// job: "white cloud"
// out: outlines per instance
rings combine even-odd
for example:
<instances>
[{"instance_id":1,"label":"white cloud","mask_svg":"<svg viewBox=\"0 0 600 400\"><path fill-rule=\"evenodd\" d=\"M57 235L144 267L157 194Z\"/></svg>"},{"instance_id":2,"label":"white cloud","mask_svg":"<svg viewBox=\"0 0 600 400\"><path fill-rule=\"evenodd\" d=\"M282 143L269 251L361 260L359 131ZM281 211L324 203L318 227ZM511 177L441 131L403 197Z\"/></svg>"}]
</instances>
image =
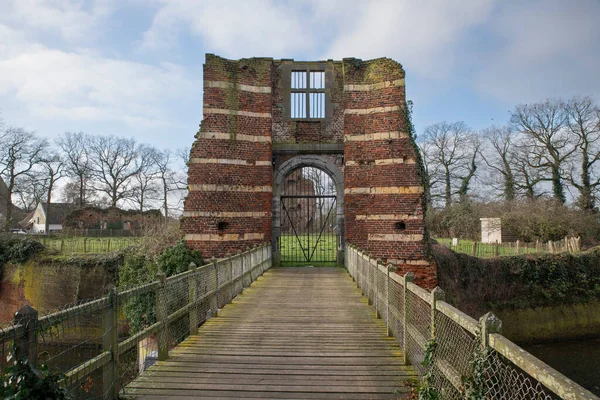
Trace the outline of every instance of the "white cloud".
<instances>
[{"instance_id":1,"label":"white cloud","mask_svg":"<svg viewBox=\"0 0 600 400\"><path fill-rule=\"evenodd\" d=\"M14 28L25 29L30 32L56 34L63 39L71 42L89 38L97 29L100 22L110 15L116 5L115 0L94 0L85 2L80 0L5 0L0 18L0 22L9 24Z\"/></svg>"},{"instance_id":2,"label":"white cloud","mask_svg":"<svg viewBox=\"0 0 600 400\"><path fill-rule=\"evenodd\" d=\"M168 101L174 101L195 88L202 87L199 81L187 77L183 68L173 64L165 63L160 66L155 66L103 57L92 52L70 52L48 48L42 45L21 40L9 46L0 47L0 95L9 95L27 107L33 115L46 118L61 118L86 121L120 121L126 124L138 124L144 121L150 125L156 125L166 118L165 105ZM19 38L19 33L0 25L0 44L7 38Z\"/></svg>"},{"instance_id":3,"label":"white cloud","mask_svg":"<svg viewBox=\"0 0 600 400\"><path fill-rule=\"evenodd\" d=\"M342 21L339 24L339 33L326 53L335 58L348 57L371 58L387 56L394 58L418 75L432 77L447 77L452 71L452 67L455 62L455 53L457 46L470 30L485 22L492 10L493 0L474 0L455 2L443 0L414 1L410 0L382 0L374 1L351 3L351 7L345 9Z\"/></svg>"},{"instance_id":4,"label":"white cloud","mask_svg":"<svg viewBox=\"0 0 600 400\"><path fill-rule=\"evenodd\" d=\"M313 32L303 25L303 16L299 13L298 6L303 2L283 3L270 0L258 1L235 0L226 2L185 0L162 0L151 27L144 35L141 48L145 50L152 50L169 48L177 44L178 35L183 32L190 33L202 39L208 51L213 51L225 56L237 58L255 56L278 56L283 57L291 51L307 51L313 42Z\"/></svg>"}]
</instances>

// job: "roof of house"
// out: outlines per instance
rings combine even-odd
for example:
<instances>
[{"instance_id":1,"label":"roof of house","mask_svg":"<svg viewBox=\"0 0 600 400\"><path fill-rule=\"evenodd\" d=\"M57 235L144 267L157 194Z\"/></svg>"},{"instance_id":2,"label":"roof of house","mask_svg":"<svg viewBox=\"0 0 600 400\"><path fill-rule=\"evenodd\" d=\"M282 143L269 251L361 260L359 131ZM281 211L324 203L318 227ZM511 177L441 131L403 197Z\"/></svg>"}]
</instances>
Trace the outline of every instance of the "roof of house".
<instances>
[{"instance_id":1,"label":"roof of house","mask_svg":"<svg viewBox=\"0 0 600 400\"><path fill-rule=\"evenodd\" d=\"M75 210L79 208L76 204L70 203L50 203L49 212L47 212L45 203L41 203L40 206L41 206L49 221L49 224L62 224L66 216Z\"/></svg>"}]
</instances>

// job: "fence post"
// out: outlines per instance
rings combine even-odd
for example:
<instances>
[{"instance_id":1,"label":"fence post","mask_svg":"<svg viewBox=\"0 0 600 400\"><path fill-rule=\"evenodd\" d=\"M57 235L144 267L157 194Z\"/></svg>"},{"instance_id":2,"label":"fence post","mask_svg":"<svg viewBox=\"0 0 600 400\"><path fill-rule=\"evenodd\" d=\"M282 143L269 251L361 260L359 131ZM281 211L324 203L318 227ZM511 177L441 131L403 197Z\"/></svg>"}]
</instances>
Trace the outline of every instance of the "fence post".
<instances>
[{"instance_id":1,"label":"fence post","mask_svg":"<svg viewBox=\"0 0 600 400\"><path fill-rule=\"evenodd\" d=\"M111 239L110 238L108 239L107 252L110 252L111 243Z\"/></svg>"},{"instance_id":2,"label":"fence post","mask_svg":"<svg viewBox=\"0 0 600 400\"><path fill-rule=\"evenodd\" d=\"M156 317L159 324L157 337L158 351L158 360L163 361L168 359L168 342L167 321L168 313L166 305L166 275L163 273L157 273L156 278L158 281L156 292Z\"/></svg>"},{"instance_id":3,"label":"fence post","mask_svg":"<svg viewBox=\"0 0 600 400\"><path fill-rule=\"evenodd\" d=\"M386 326L387 336L390 337L392 336L392 332L390 326L390 307L389 303L390 295L390 272L393 268L393 264L389 263L386 269Z\"/></svg>"},{"instance_id":4,"label":"fence post","mask_svg":"<svg viewBox=\"0 0 600 400\"><path fill-rule=\"evenodd\" d=\"M499 255L499 241L496 241L495 250L495 256L498 257Z\"/></svg>"},{"instance_id":5,"label":"fence post","mask_svg":"<svg viewBox=\"0 0 600 400\"><path fill-rule=\"evenodd\" d=\"M237 257L237 255L233 255L229 260L229 277L228 281L229 283L228 285L230 290L229 291L229 304L232 303L233 299L235 295L234 290L234 280L233 259ZM238 254L239 256L239 251Z\"/></svg>"},{"instance_id":6,"label":"fence post","mask_svg":"<svg viewBox=\"0 0 600 400\"><path fill-rule=\"evenodd\" d=\"M118 388L117 384L118 378L118 334L117 330L118 324L118 296L116 287L112 287L109 291L108 296L108 305L103 311L102 319L103 321L103 352L111 352L111 358L109 362L103 366L103 391L107 399L116 399L118 394Z\"/></svg>"},{"instance_id":7,"label":"fence post","mask_svg":"<svg viewBox=\"0 0 600 400\"><path fill-rule=\"evenodd\" d=\"M431 293L431 339L436 339L435 318L437 311L437 300L445 300L445 292L439 287L435 287Z\"/></svg>"},{"instance_id":8,"label":"fence post","mask_svg":"<svg viewBox=\"0 0 600 400\"><path fill-rule=\"evenodd\" d=\"M502 321L496 316L492 312L488 312L482 316L479 320L481 328L481 342L482 350L485 350L489 345L489 334L494 333L501 333L502 327Z\"/></svg>"},{"instance_id":9,"label":"fence post","mask_svg":"<svg viewBox=\"0 0 600 400\"><path fill-rule=\"evenodd\" d=\"M478 242L474 241L472 247L472 256L475 257L477 253L477 243Z\"/></svg>"},{"instance_id":10,"label":"fence post","mask_svg":"<svg viewBox=\"0 0 600 400\"><path fill-rule=\"evenodd\" d=\"M87 237L85 237L83 242L84 252L85 254L87 251L86 247L87 243Z\"/></svg>"},{"instance_id":11,"label":"fence post","mask_svg":"<svg viewBox=\"0 0 600 400\"><path fill-rule=\"evenodd\" d=\"M213 315L214 317L218 317L219 303L219 282L217 266L217 259L213 256L211 259L211 263L213 267L214 279L214 288L213 292L215 308Z\"/></svg>"},{"instance_id":12,"label":"fence post","mask_svg":"<svg viewBox=\"0 0 600 400\"><path fill-rule=\"evenodd\" d=\"M368 254L367 271L367 283L368 281L367 295L368 305L372 306L373 304L373 299L369 295L373 290L372 271L372 264L371 262L372 258L372 254Z\"/></svg>"},{"instance_id":13,"label":"fence post","mask_svg":"<svg viewBox=\"0 0 600 400\"><path fill-rule=\"evenodd\" d=\"M198 323L197 300L197 266L195 263L191 262L188 267L188 271L191 271L188 280L188 287L189 303L190 305L188 313L189 317L189 325L190 335L194 335L198 333L198 329L199 323Z\"/></svg>"},{"instance_id":14,"label":"fence post","mask_svg":"<svg viewBox=\"0 0 600 400\"><path fill-rule=\"evenodd\" d=\"M403 353L403 360L405 365L408 365L409 361L407 351L408 343L407 339L408 323L408 305L409 301L408 290L408 284L414 282L414 275L412 272L408 272L404 275L403 296L403 317L403 342L404 346Z\"/></svg>"},{"instance_id":15,"label":"fence post","mask_svg":"<svg viewBox=\"0 0 600 400\"><path fill-rule=\"evenodd\" d=\"M22 307L15 313L13 321L14 324L19 324L23 326L23 336L19 337L15 337L14 350L15 348L15 357L17 360L25 356L35 366L37 359L37 331L38 311L28 305Z\"/></svg>"},{"instance_id":16,"label":"fence post","mask_svg":"<svg viewBox=\"0 0 600 400\"><path fill-rule=\"evenodd\" d=\"M376 300L375 306L376 314L376 318L379 319L381 318L381 309L379 291L383 290L383 288L379 288L378 276L380 272L381 273L380 269L380 265L381 265L383 269L383 262L381 259L377 259L377 264L375 272L375 290L374 297Z\"/></svg>"},{"instance_id":17,"label":"fence post","mask_svg":"<svg viewBox=\"0 0 600 400\"><path fill-rule=\"evenodd\" d=\"M520 254L520 242L518 239L516 242L516 251L517 255Z\"/></svg>"},{"instance_id":18,"label":"fence post","mask_svg":"<svg viewBox=\"0 0 600 400\"><path fill-rule=\"evenodd\" d=\"M64 240L65 239L61 238L60 247L60 251L61 255L63 253L64 245Z\"/></svg>"}]
</instances>

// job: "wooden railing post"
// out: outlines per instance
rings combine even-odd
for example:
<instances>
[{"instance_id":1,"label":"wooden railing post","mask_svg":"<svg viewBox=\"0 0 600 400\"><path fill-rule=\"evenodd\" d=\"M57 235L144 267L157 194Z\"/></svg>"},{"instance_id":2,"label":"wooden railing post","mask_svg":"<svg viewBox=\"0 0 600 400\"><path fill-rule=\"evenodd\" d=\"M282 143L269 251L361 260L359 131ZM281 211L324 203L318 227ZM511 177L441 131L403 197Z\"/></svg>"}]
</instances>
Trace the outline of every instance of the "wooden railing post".
<instances>
[{"instance_id":1,"label":"wooden railing post","mask_svg":"<svg viewBox=\"0 0 600 400\"><path fill-rule=\"evenodd\" d=\"M245 280L244 282L245 273L247 266L246 267L247 261L247 255L249 250L247 248L246 251L242 253L242 271L240 279L241 279L241 288L240 293L244 293L243 292L245 288Z\"/></svg>"},{"instance_id":2,"label":"wooden railing post","mask_svg":"<svg viewBox=\"0 0 600 400\"><path fill-rule=\"evenodd\" d=\"M168 343L167 320L168 315L166 297L166 275L163 273L155 274L158 281L156 292L156 316L159 326L157 334L158 356L158 360L163 361L168 359Z\"/></svg>"},{"instance_id":3,"label":"wooden railing post","mask_svg":"<svg viewBox=\"0 0 600 400\"><path fill-rule=\"evenodd\" d=\"M489 346L489 334L494 333L501 333L502 329L502 321L496 316L492 312L488 312L482 316L479 320L481 328L481 345L483 351Z\"/></svg>"},{"instance_id":4,"label":"wooden railing post","mask_svg":"<svg viewBox=\"0 0 600 400\"><path fill-rule=\"evenodd\" d=\"M474 241L472 247L472 255L474 258L477 254L477 243L478 242Z\"/></svg>"},{"instance_id":5,"label":"wooden railing post","mask_svg":"<svg viewBox=\"0 0 600 400\"><path fill-rule=\"evenodd\" d=\"M188 313L189 315L189 325L190 335L194 335L198 333L198 328L199 324L198 320L197 287L198 287L197 283L198 279L197 270L197 265L193 262L189 264L188 269L190 273L188 280L188 289L189 303L190 305Z\"/></svg>"},{"instance_id":6,"label":"wooden railing post","mask_svg":"<svg viewBox=\"0 0 600 400\"><path fill-rule=\"evenodd\" d=\"M108 305L103 311L102 319L103 321L103 351L112 353L110 361L103 366L103 392L106 399L116 399L118 395L118 358L119 354L118 347L118 296L116 287L112 287L109 291L108 296Z\"/></svg>"},{"instance_id":7,"label":"wooden railing post","mask_svg":"<svg viewBox=\"0 0 600 400\"><path fill-rule=\"evenodd\" d=\"M405 366L409 363L407 347L408 339L407 341L408 324L409 320L408 315L408 308L410 296L409 298L408 293L408 284L414 282L414 275L412 272L408 272L404 275L403 298L403 335L403 342L404 346L403 353L403 359Z\"/></svg>"},{"instance_id":8,"label":"wooden railing post","mask_svg":"<svg viewBox=\"0 0 600 400\"><path fill-rule=\"evenodd\" d=\"M215 302L214 300L215 307L213 315L214 317L218 317L218 312L220 304L219 303L219 279L217 263L217 259L214 257L212 257L211 260L214 278L214 287L213 291L214 295Z\"/></svg>"},{"instance_id":9,"label":"wooden railing post","mask_svg":"<svg viewBox=\"0 0 600 400\"><path fill-rule=\"evenodd\" d=\"M390 273L394 267L390 262L387 266L386 271L386 326L387 336L389 337L393 336L392 335L390 320Z\"/></svg>"},{"instance_id":10,"label":"wooden railing post","mask_svg":"<svg viewBox=\"0 0 600 400\"><path fill-rule=\"evenodd\" d=\"M375 276L375 285L374 300L376 300L375 304L376 318L379 319L381 318L381 309L379 291L383 290L384 289L379 287L379 281L378 276L381 272L380 270L380 266L383 267L383 262L381 259L377 259L376 264L377 262L374 278Z\"/></svg>"},{"instance_id":11,"label":"wooden railing post","mask_svg":"<svg viewBox=\"0 0 600 400\"><path fill-rule=\"evenodd\" d=\"M233 255L229 260L229 277L228 281L229 283L228 285L230 290L229 291L229 302L227 303L232 303L233 299L235 295L234 289L234 276L233 259L239 256L239 251L237 255Z\"/></svg>"},{"instance_id":12,"label":"wooden railing post","mask_svg":"<svg viewBox=\"0 0 600 400\"><path fill-rule=\"evenodd\" d=\"M367 295L368 305L372 306L373 305L373 301L374 299L369 296L373 291L373 285L372 278L373 274L371 273L372 269L372 264L371 262L372 258L372 254L368 254L367 269L367 283L368 281Z\"/></svg>"},{"instance_id":13,"label":"wooden railing post","mask_svg":"<svg viewBox=\"0 0 600 400\"><path fill-rule=\"evenodd\" d=\"M38 311L28 305L25 305L16 312L13 320L14 324L19 324L23 326L23 337L15 337L14 350L15 348L15 357L17 360L23 357L27 358L34 366L37 360L37 344L38 340L37 336L38 324Z\"/></svg>"},{"instance_id":14,"label":"wooden railing post","mask_svg":"<svg viewBox=\"0 0 600 400\"><path fill-rule=\"evenodd\" d=\"M431 293L431 339L436 339L436 329L435 318L437 311L437 300L445 300L445 293L440 287L435 287Z\"/></svg>"}]
</instances>

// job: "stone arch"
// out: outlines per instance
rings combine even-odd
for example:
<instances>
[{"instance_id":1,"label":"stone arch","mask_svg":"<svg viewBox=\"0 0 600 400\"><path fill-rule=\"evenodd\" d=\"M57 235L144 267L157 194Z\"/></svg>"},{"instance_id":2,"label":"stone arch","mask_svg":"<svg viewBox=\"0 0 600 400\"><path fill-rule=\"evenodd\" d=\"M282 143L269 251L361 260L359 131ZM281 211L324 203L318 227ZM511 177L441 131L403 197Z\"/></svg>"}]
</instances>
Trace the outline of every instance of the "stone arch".
<instances>
[{"instance_id":1,"label":"stone arch","mask_svg":"<svg viewBox=\"0 0 600 400\"><path fill-rule=\"evenodd\" d=\"M305 167L315 167L327 173L334 182L336 191L336 223L340 233L341 245L338 249L337 260L339 264L343 263L343 257L345 242L344 207L344 174L336 164L326 157L317 155L297 155L283 163L274 173L274 181L272 211L272 238L273 260L275 265L279 265L279 259L280 255L277 244L281 231L281 218L280 209L281 193L285 178L292 172L298 168Z\"/></svg>"}]
</instances>

